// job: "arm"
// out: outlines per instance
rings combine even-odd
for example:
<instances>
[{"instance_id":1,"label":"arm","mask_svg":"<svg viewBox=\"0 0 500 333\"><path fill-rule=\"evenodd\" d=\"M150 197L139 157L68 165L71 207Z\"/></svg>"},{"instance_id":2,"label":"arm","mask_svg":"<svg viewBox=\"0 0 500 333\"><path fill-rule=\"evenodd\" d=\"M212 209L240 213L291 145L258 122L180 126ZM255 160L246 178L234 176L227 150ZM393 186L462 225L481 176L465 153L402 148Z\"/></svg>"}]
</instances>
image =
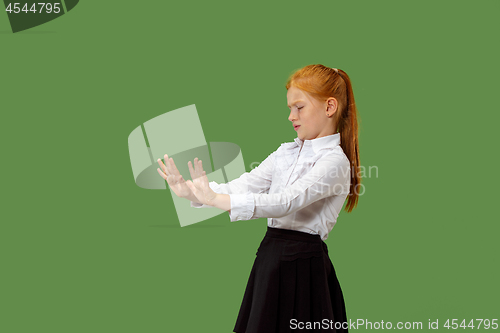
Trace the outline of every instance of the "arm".
<instances>
[{"instance_id":1,"label":"arm","mask_svg":"<svg viewBox=\"0 0 500 333\"><path fill-rule=\"evenodd\" d=\"M246 172L238 178L224 184L219 184L213 181L209 182L209 187L215 192L219 194L234 194L257 193L261 193L268 192L272 182L272 176L276 153L276 150L266 158L260 165L249 172ZM191 207L199 208L212 207L214 206L204 205L191 201ZM223 202L221 206L225 206Z\"/></svg>"},{"instance_id":2,"label":"arm","mask_svg":"<svg viewBox=\"0 0 500 333\"><path fill-rule=\"evenodd\" d=\"M239 220L247 220L261 218L277 218L289 215L321 199L334 195L338 195L349 191L350 177L350 162L342 155L333 153L325 156L318 160L309 172L279 193L265 194L246 193L230 194L230 218L231 222Z\"/></svg>"}]
</instances>

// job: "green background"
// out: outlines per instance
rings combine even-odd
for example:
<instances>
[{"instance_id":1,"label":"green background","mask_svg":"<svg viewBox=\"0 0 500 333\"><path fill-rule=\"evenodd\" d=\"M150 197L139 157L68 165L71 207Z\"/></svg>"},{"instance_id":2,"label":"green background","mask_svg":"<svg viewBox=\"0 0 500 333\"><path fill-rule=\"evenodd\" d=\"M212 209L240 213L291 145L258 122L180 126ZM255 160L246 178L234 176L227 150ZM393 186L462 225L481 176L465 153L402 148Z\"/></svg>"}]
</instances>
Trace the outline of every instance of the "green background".
<instances>
[{"instance_id":1,"label":"green background","mask_svg":"<svg viewBox=\"0 0 500 333\"><path fill-rule=\"evenodd\" d=\"M499 1L418 1L353 1L209 2L133 1L108 2L83 0L69 13L36 28L12 34L6 14L0 14L2 185L0 332L36 332L232 332L255 253L266 229L266 219L230 223L228 213L181 229L168 191L142 189L135 185L128 154L127 137L133 129L153 117L190 104L196 104L207 142L233 142L241 147L247 172L252 162L260 162L283 143L297 137L288 118L285 83L291 72L315 62L345 70L352 80L360 121L360 159L363 167L376 167L379 172L363 179L365 190L352 214L342 211L326 242L344 292L348 317L376 322L421 321L426 329L429 318L442 324L447 319L500 318L498 244L496 133L499 117L495 96L499 72Z\"/></svg>"}]
</instances>

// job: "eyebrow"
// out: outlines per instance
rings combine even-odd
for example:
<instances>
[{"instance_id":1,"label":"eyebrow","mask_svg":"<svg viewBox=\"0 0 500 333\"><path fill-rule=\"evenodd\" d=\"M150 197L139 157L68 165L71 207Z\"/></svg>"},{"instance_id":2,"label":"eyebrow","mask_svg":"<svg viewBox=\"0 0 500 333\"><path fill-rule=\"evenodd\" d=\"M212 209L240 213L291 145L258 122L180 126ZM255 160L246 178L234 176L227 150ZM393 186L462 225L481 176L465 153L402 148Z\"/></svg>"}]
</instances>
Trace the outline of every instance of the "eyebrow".
<instances>
[{"instance_id":1,"label":"eyebrow","mask_svg":"<svg viewBox=\"0 0 500 333\"><path fill-rule=\"evenodd\" d=\"M298 100L293 103L291 104L296 104L300 102L303 102L303 100ZM289 107L290 109L290 105L286 105Z\"/></svg>"}]
</instances>

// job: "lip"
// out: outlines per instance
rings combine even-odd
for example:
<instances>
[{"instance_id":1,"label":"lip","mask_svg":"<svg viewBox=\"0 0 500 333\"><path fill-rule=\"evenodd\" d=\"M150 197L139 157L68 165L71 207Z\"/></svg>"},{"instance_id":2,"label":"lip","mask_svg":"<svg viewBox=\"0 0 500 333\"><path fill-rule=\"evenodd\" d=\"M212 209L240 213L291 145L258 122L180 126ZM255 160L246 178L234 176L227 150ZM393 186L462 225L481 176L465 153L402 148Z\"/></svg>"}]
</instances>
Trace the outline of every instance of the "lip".
<instances>
[{"instance_id":1,"label":"lip","mask_svg":"<svg viewBox=\"0 0 500 333\"><path fill-rule=\"evenodd\" d=\"M297 129L301 126L299 125L294 126L294 129L297 130L299 130Z\"/></svg>"}]
</instances>

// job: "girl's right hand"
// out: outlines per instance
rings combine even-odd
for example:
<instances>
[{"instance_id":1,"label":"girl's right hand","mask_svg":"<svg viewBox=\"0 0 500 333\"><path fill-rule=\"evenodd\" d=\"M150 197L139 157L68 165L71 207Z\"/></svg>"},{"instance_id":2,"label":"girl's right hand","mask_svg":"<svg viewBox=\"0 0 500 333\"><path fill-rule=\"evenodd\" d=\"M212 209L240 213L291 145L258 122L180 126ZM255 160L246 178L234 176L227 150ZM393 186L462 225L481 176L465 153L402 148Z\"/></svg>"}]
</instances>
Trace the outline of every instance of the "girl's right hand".
<instances>
[{"instance_id":1,"label":"girl's right hand","mask_svg":"<svg viewBox=\"0 0 500 333\"><path fill-rule=\"evenodd\" d=\"M167 182L170 187L177 196L183 198L196 202L199 202L194 194L191 190L186 184L186 182L180 174L172 158L168 158L168 154L164 154L165 166L161 159L157 159L161 169L157 169L159 173ZM189 171L193 180L197 178L202 176L203 170L199 167L198 158L194 159L195 168L193 168L190 160L188 163Z\"/></svg>"}]
</instances>

